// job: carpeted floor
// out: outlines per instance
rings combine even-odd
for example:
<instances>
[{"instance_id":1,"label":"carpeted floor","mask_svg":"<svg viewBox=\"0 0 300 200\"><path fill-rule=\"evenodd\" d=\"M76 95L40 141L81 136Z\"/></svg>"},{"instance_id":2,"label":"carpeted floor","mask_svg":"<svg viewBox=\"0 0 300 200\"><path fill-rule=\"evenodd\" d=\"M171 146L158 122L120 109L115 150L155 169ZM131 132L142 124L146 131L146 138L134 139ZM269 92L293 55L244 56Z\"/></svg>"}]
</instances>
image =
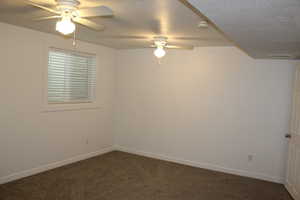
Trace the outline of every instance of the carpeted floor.
<instances>
[{"instance_id":1,"label":"carpeted floor","mask_svg":"<svg viewBox=\"0 0 300 200\"><path fill-rule=\"evenodd\" d=\"M282 185L258 180L211 171L153 159L115 151L110 153L49 171L6 184L0 186L0 200L292 200L292 199Z\"/></svg>"}]
</instances>

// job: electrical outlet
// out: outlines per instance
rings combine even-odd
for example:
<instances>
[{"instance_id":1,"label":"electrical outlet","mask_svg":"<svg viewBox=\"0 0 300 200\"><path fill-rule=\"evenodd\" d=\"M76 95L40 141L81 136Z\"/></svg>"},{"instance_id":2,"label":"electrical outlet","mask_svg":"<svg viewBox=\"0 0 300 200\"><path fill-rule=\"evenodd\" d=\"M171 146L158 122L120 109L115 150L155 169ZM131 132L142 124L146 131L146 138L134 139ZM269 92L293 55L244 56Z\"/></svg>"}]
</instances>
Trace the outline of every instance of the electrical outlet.
<instances>
[{"instance_id":1,"label":"electrical outlet","mask_svg":"<svg viewBox=\"0 0 300 200\"><path fill-rule=\"evenodd\" d=\"M249 162L253 161L253 155L248 155L248 160Z\"/></svg>"}]
</instances>

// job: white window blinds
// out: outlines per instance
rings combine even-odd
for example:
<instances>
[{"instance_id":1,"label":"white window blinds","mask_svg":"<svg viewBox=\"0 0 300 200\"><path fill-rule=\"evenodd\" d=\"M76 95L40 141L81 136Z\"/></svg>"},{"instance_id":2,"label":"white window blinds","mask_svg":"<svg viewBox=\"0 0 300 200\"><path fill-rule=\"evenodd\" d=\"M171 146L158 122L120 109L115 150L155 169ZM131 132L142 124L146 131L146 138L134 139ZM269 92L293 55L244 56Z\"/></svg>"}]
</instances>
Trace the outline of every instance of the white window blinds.
<instances>
[{"instance_id":1,"label":"white window blinds","mask_svg":"<svg viewBox=\"0 0 300 200\"><path fill-rule=\"evenodd\" d=\"M60 50L51 48L49 52L48 65L48 103L69 103L92 102L94 99L95 79L96 60L96 56L89 54L79 53L71 51Z\"/></svg>"}]
</instances>

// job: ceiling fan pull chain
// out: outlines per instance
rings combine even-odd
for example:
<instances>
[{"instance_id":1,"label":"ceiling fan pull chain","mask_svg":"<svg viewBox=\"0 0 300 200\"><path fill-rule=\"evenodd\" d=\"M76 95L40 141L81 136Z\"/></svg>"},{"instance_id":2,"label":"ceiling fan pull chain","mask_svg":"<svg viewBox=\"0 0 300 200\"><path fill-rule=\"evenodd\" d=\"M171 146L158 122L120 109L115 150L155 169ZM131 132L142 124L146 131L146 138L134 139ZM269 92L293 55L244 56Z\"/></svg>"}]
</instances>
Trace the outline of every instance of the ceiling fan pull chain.
<instances>
[{"instance_id":1,"label":"ceiling fan pull chain","mask_svg":"<svg viewBox=\"0 0 300 200\"><path fill-rule=\"evenodd\" d=\"M76 31L75 29L73 36L73 46L76 47Z\"/></svg>"},{"instance_id":2,"label":"ceiling fan pull chain","mask_svg":"<svg viewBox=\"0 0 300 200\"><path fill-rule=\"evenodd\" d=\"M161 65L162 64L161 59L161 58L156 59L158 60L158 64Z\"/></svg>"}]
</instances>

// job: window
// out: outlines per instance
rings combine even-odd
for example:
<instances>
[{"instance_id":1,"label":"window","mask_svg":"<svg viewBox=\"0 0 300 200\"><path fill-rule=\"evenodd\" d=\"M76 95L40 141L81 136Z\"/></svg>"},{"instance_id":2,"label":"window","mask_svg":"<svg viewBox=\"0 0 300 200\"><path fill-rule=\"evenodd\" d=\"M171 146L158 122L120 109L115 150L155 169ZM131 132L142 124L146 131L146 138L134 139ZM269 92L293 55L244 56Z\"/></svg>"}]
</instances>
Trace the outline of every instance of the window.
<instances>
[{"instance_id":1,"label":"window","mask_svg":"<svg viewBox=\"0 0 300 200\"><path fill-rule=\"evenodd\" d=\"M69 51L55 49L51 48L49 52L48 65L48 103L80 103L93 102L94 98L95 80L96 56L94 55Z\"/></svg>"}]
</instances>

